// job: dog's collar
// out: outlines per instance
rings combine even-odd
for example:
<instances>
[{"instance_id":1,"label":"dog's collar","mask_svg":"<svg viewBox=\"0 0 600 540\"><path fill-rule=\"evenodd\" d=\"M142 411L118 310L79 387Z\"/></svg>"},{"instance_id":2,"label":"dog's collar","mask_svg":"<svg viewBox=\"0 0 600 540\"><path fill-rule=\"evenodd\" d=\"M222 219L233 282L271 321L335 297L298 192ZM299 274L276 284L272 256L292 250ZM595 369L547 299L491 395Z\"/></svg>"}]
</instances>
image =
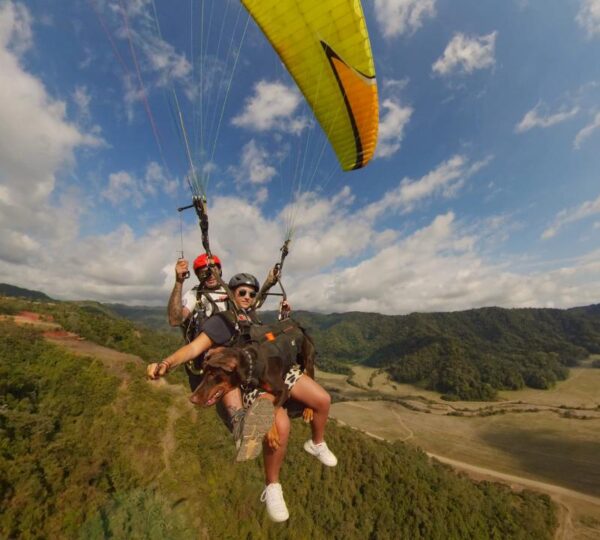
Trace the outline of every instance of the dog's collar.
<instances>
[{"instance_id":1,"label":"dog's collar","mask_svg":"<svg viewBox=\"0 0 600 540\"><path fill-rule=\"evenodd\" d=\"M254 359L251 353L246 349L242 348L242 352L246 358L248 362L248 374L246 380L244 384L247 386L247 385L251 384L253 378L254 364Z\"/></svg>"}]
</instances>

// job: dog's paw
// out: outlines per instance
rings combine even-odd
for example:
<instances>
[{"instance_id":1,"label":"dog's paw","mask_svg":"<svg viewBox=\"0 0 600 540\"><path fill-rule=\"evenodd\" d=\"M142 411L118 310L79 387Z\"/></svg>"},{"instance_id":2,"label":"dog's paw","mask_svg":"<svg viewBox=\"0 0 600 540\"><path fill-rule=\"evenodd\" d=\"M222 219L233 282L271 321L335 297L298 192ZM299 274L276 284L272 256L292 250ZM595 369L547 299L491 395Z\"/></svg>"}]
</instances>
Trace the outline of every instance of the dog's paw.
<instances>
[{"instance_id":1,"label":"dog's paw","mask_svg":"<svg viewBox=\"0 0 600 540\"><path fill-rule=\"evenodd\" d=\"M310 423L313 419L313 409L309 408L305 408L303 411L303 421L306 423Z\"/></svg>"},{"instance_id":2,"label":"dog's paw","mask_svg":"<svg viewBox=\"0 0 600 540\"><path fill-rule=\"evenodd\" d=\"M274 422L272 426L265 436L268 446L273 450L277 450L280 446L280 440L278 430Z\"/></svg>"}]
</instances>

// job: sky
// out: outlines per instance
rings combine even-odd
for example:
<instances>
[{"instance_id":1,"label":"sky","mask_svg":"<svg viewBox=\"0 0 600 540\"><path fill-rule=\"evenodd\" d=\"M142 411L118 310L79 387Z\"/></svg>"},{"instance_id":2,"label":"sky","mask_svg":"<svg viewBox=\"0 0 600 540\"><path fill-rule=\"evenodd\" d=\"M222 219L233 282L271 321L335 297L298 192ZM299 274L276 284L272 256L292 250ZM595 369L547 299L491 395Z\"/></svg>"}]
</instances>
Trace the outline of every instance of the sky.
<instances>
[{"instance_id":1,"label":"sky","mask_svg":"<svg viewBox=\"0 0 600 540\"><path fill-rule=\"evenodd\" d=\"M206 181L212 251L222 259L225 279L237 272L252 272L262 281L275 262L290 224L294 230L282 280L293 308L325 312L369 311L388 314L462 310L485 306L566 308L600 301L600 0L362 0L376 68L380 110L378 147L374 158L364 169L342 173L326 139L297 88L260 30L237 0L167 2L163 0L76 0L61 2L0 0L0 282L43 291L62 300L85 299L132 304L166 305L174 280L174 265L182 250L189 261L203 251L195 213L176 209L190 203L188 146L197 174Z\"/></svg>"}]
</instances>

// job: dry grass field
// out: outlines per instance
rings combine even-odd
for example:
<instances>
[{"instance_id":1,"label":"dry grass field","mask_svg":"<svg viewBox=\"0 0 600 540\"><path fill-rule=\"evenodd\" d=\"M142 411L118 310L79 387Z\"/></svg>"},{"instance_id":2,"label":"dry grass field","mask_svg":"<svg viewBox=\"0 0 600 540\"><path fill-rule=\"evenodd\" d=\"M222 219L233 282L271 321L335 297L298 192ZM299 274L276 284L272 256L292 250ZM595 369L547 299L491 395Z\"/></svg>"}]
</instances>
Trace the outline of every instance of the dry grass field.
<instances>
[{"instance_id":1,"label":"dry grass field","mask_svg":"<svg viewBox=\"0 0 600 540\"><path fill-rule=\"evenodd\" d=\"M572 369L569 379L546 391L528 389L501 393L497 402L446 402L441 400L439 394L408 385L392 383L384 373L358 365L350 378L321 372L317 374L317 380L342 400L333 404L331 415L337 420L377 437L413 444L475 477L496 479L520 488L527 487L550 493L562 507L563 521L560 538L600 538L600 370L587 367Z\"/></svg>"}]
</instances>

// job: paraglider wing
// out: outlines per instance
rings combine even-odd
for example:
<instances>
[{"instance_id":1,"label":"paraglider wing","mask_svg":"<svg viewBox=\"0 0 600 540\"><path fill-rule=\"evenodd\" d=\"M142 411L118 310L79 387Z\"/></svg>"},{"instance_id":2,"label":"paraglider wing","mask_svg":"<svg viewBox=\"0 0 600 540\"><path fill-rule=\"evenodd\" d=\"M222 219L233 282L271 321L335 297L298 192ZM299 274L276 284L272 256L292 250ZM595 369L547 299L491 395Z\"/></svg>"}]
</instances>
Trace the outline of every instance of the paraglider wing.
<instances>
[{"instance_id":1,"label":"paraglider wing","mask_svg":"<svg viewBox=\"0 0 600 540\"><path fill-rule=\"evenodd\" d=\"M241 0L277 52L304 95L332 146L343 169L350 170L364 167L373 156L377 140L378 122L378 101L374 67L369 38L360 0Z\"/></svg>"}]
</instances>

